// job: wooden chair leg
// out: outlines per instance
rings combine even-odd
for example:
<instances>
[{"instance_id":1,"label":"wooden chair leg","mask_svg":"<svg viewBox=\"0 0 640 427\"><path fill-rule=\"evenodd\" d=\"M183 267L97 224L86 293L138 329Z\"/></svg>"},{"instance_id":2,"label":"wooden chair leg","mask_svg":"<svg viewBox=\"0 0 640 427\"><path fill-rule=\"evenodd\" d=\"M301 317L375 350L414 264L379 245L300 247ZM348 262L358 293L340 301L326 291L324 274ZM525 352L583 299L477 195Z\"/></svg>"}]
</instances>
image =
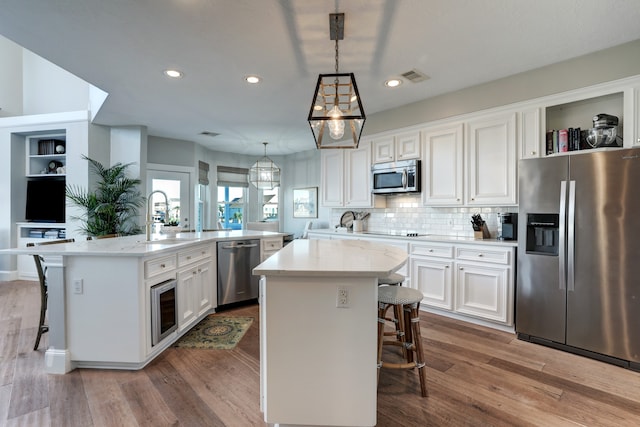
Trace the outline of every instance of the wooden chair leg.
<instances>
[{"instance_id":1,"label":"wooden chair leg","mask_svg":"<svg viewBox=\"0 0 640 427\"><path fill-rule=\"evenodd\" d=\"M411 325L413 340L413 345L415 349L416 357L416 364L418 371L422 397L427 397L427 391L425 367L425 363L420 329L418 305L417 304L412 306L410 311L411 317Z\"/></svg>"}]
</instances>

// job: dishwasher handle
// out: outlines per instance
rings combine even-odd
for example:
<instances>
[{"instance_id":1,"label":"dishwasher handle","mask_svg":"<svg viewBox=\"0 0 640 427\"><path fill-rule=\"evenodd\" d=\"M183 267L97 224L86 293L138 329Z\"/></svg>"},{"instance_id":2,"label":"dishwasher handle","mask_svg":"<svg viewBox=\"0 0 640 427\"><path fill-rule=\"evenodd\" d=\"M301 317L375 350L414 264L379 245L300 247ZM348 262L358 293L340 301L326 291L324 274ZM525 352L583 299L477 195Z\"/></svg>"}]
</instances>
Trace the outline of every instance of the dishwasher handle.
<instances>
[{"instance_id":1,"label":"dishwasher handle","mask_svg":"<svg viewBox=\"0 0 640 427\"><path fill-rule=\"evenodd\" d=\"M224 246L221 248L226 249L247 248L257 247L259 245L255 244L246 244L238 243L240 244Z\"/></svg>"}]
</instances>

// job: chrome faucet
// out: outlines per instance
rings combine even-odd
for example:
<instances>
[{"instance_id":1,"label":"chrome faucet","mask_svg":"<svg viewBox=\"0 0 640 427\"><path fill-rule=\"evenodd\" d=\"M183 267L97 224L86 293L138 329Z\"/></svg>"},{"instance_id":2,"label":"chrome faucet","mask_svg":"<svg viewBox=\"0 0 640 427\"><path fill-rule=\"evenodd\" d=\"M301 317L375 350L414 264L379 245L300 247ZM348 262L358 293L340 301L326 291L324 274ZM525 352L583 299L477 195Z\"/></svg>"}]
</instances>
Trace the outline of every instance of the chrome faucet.
<instances>
[{"instance_id":1,"label":"chrome faucet","mask_svg":"<svg viewBox=\"0 0 640 427\"><path fill-rule=\"evenodd\" d=\"M168 221L169 215L169 206L168 197L164 191L158 190L154 190L148 195L147 200L147 206L146 229L146 241L151 241L151 231L153 223L153 218L151 210L152 206L151 199L154 193L158 193L162 194L165 199L165 216L164 218L165 222Z\"/></svg>"}]
</instances>

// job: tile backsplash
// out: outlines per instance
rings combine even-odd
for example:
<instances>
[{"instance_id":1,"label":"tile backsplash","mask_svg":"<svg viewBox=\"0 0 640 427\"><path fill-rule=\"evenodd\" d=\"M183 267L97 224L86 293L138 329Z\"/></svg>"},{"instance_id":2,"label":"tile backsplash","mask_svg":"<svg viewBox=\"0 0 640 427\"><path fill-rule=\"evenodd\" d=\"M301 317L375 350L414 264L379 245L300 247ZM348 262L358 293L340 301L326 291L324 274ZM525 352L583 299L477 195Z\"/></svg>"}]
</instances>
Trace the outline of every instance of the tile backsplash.
<instances>
[{"instance_id":1,"label":"tile backsplash","mask_svg":"<svg viewBox=\"0 0 640 427\"><path fill-rule=\"evenodd\" d=\"M331 216L331 227L339 225L341 216L345 211L350 210L370 213L365 222L365 231L430 234L466 237L473 237L473 229L471 225L471 216L476 213L480 213L488 227L491 237L497 237L498 213L509 212L518 212L518 208L513 206L505 207L423 207L420 196L387 196L386 208L357 209L339 208L332 209Z\"/></svg>"}]
</instances>

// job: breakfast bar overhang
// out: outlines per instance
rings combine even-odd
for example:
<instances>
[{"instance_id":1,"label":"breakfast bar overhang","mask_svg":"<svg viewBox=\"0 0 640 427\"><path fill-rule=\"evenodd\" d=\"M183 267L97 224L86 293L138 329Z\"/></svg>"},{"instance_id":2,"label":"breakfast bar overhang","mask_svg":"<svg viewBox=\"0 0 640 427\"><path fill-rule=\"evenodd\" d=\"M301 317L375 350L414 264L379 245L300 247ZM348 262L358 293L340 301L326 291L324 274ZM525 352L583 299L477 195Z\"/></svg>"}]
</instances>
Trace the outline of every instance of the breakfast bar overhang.
<instances>
[{"instance_id":1,"label":"breakfast bar overhang","mask_svg":"<svg viewBox=\"0 0 640 427\"><path fill-rule=\"evenodd\" d=\"M387 276L403 266L407 259L407 253L399 248L366 241L324 240L295 240L254 269L254 274L263 276L260 283L261 407L266 422L283 426L305 425L372 426L376 425L377 371L377 308L378 278Z\"/></svg>"}]
</instances>

